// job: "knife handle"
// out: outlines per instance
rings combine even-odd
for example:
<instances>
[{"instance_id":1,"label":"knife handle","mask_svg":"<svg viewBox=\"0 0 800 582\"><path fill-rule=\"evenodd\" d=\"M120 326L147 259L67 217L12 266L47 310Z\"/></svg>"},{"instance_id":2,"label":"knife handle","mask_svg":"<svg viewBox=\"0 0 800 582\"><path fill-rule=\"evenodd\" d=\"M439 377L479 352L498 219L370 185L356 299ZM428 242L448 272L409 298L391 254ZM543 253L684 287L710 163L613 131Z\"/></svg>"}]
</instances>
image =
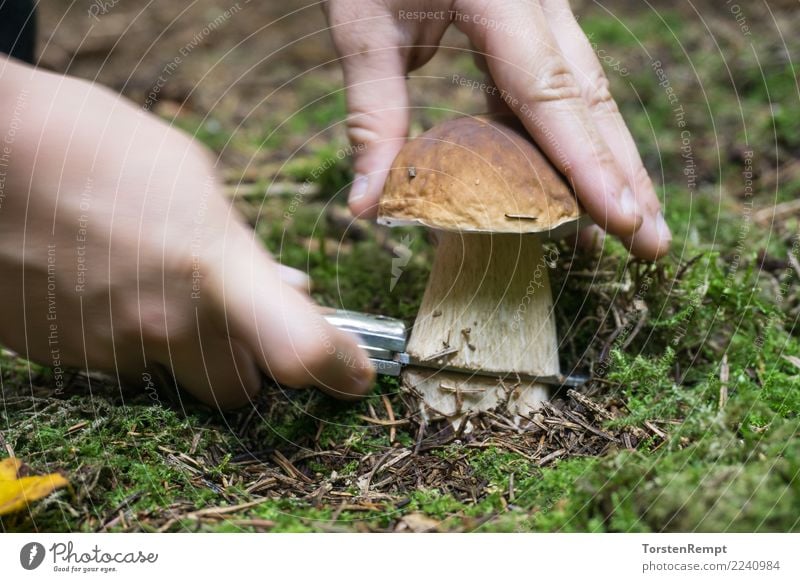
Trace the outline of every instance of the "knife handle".
<instances>
[{"instance_id":1,"label":"knife handle","mask_svg":"<svg viewBox=\"0 0 800 582\"><path fill-rule=\"evenodd\" d=\"M359 346L366 351L377 373L390 376L398 376L403 366L407 361L404 351L406 346L407 336L405 323L401 320L381 315L376 315L346 310L332 310L323 312L323 316L330 324L339 329L355 334L358 339Z\"/></svg>"}]
</instances>

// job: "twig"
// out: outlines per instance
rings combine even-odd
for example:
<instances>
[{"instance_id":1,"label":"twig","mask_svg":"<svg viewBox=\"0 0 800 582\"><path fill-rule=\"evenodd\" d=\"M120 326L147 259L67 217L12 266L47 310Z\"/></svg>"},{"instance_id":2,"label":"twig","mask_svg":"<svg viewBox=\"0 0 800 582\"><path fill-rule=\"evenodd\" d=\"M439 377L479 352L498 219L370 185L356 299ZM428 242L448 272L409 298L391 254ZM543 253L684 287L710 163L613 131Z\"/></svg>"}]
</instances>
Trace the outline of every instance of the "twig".
<instances>
[{"instance_id":1,"label":"twig","mask_svg":"<svg viewBox=\"0 0 800 582\"><path fill-rule=\"evenodd\" d=\"M581 427L591 432L596 435L613 442L618 442L617 438L605 432L594 427L580 419L577 414L572 413L569 411L564 411L570 419Z\"/></svg>"},{"instance_id":2,"label":"twig","mask_svg":"<svg viewBox=\"0 0 800 582\"><path fill-rule=\"evenodd\" d=\"M564 455L567 451L563 448L555 451L551 453L539 460L539 466L543 466L551 461L560 457Z\"/></svg>"},{"instance_id":3,"label":"twig","mask_svg":"<svg viewBox=\"0 0 800 582\"><path fill-rule=\"evenodd\" d=\"M115 517L109 521L102 525L102 527L97 531L103 532L108 530L113 527L122 520L123 516L123 512L119 511Z\"/></svg>"},{"instance_id":4,"label":"twig","mask_svg":"<svg viewBox=\"0 0 800 582\"><path fill-rule=\"evenodd\" d=\"M791 250L788 254L788 261L794 270L796 274L800 277L800 264L797 259L797 258Z\"/></svg>"},{"instance_id":5,"label":"twig","mask_svg":"<svg viewBox=\"0 0 800 582\"><path fill-rule=\"evenodd\" d=\"M756 222L763 223L771 219L781 219L792 215L800 211L800 199L796 199L778 204L772 207L760 210L755 213L754 218Z\"/></svg>"},{"instance_id":6,"label":"twig","mask_svg":"<svg viewBox=\"0 0 800 582\"><path fill-rule=\"evenodd\" d=\"M622 439L624 444L627 449L631 450L635 449L631 440L630 434L628 433L623 433L622 435Z\"/></svg>"},{"instance_id":7,"label":"twig","mask_svg":"<svg viewBox=\"0 0 800 582\"><path fill-rule=\"evenodd\" d=\"M274 477L268 477L261 479L252 484L248 486L245 490L248 494L259 493L274 486L279 481Z\"/></svg>"},{"instance_id":8,"label":"twig","mask_svg":"<svg viewBox=\"0 0 800 582\"><path fill-rule=\"evenodd\" d=\"M263 519L256 519L243 519L225 520L228 524L240 527L253 527L259 529L270 529L275 526L275 522L271 520Z\"/></svg>"},{"instance_id":9,"label":"twig","mask_svg":"<svg viewBox=\"0 0 800 582\"><path fill-rule=\"evenodd\" d=\"M0 431L0 444L6 451L11 458L16 456L13 448L10 443L7 442L4 436L2 431Z\"/></svg>"},{"instance_id":10,"label":"twig","mask_svg":"<svg viewBox=\"0 0 800 582\"><path fill-rule=\"evenodd\" d=\"M178 518L172 517L167 520L157 531L159 533L163 533L167 531L173 525L178 521Z\"/></svg>"},{"instance_id":11,"label":"twig","mask_svg":"<svg viewBox=\"0 0 800 582\"><path fill-rule=\"evenodd\" d=\"M120 516L124 508L130 509L130 505L139 499L145 494L141 491L137 491L127 497L108 514L115 517L105 520L104 522L96 531L101 532L106 531L118 522L120 521Z\"/></svg>"},{"instance_id":12,"label":"twig","mask_svg":"<svg viewBox=\"0 0 800 582\"><path fill-rule=\"evenodd\" d=\"M68 434L70 434L79 430L87 426L88 426L89 422L87 421L82 421L68 428L66 432Z\"/></svg>"},{"instance_id":13,"label":"twig","mask_svg":"<svg viewBox=\"0 0 800 582\"><path fill-rule=\"evenodd\" d=\"M183 516L189 519L195 519L203 517L216 516L221 516L259 505L264 503L269 500L266 498L260 498L252 501L236 505L230 506L212 507L194 511Z\"/></svg>"},{"instance_id":14,"label":"twig","mask_svg":"<svg viewBox=\"0 0 800 582\"><path fill-rule=\"evenodd\" d=\"M319 507L322 503L322 501L326 494L332 490L333 486L330 482L323 482L317 489L310 493L303 498L310 500L311 504L315 507Z\"/></svg>"},{"instance_id":15,"label":"twig","mask_svg":"<svg viewBox=\"0 0 800 582\"><path fill-rule=\"evenodd\" d=\"M407 419L386 420L375 418L370 417L365 415L356 415L359 419L372 424L380 426L392 427L403 426L409 424L410 420L406 418Z\"/></svg>"},{"instance_id":16,"label":"twig","mask_svg":"<svg viewBox=\"0 0 800 582\"><path fill-rule=\"evenodd\" d=\"M554 418L547 418L543 420L546 425L551 425L560 426L573 430L583 428L578 424L570 421Z\"/></svg>"},{"instance_id":17,"label":"twig","mask_svg":"<svg viewBox=\"0 0 800 582\"><path fill-rule=\"evenodd\" d=\"M375 420L378 420L378 418L374 408L371 402L367 402L367 407L369 414L370 417Z\"/></svg>"},{"instance_id":18,"label":"twig","mask_svg":"<svg viewBox=\"0 0 800 582\"><path fill-rule=\"evenodd\" d=\"M292 456L292 462L295 463L302 460L309 458L321 456L326 456L341 457L345 455L342 452L333 450L331 451L315 451L312 450L308 451L301 451L296 454Z\"/></svg>"},{"instance_id":19,"label":"twig","mask_svg":"<svg viewBox=\"0 0 800 582\"><path fill-rule=\"evenodd\" d=\"M273 460L286 472L288 476L298 479L306 483L312 483L311 479L301 472L279 451L275 450L272 456Z\"/></svg>"},{"instance_id":20,"label":"twig","mask_svg":"<svg viewBox=\"0 0 800 582\"><path fill-rule=\"evenodd\" d=\"M667 434L656 427L652 422L648 421L644 421L644 425L652 432L663 440L667 439Z\"/></svg>"},{"instance_id":21,"label":"twig","mask_svg":"<svg viewBox=\"0 0 800 582\"><path fill-rule=\"evenodd\" d=\"M344 510L347 503L343 501L342 503L338 505L331 517L331 522L335 523L339 518L341 514Z\"/></svg>"},{"instance_id":22,"label":"twig","mask_svg":"<svg viewBox=\"0 0 800 582\"><path fill-rule=\"evenodd\" d=\"M792 364L799 369L800 369L800 359L796 356L789 355L785 355L784 354L783 359Z\"/></svg>"},{"instance_id":23,"label":"twig","mask_svg":"<svg viewBox=\"0 0 800 582\"><path fill-rule=\"evenodd\" d=\"M720 412L727 404L728 396L729 368L727 354L724 354L722 360L720 368L720 380L719 399L718 408Z\"/></svg>"},{"instance_id":24,"label":"twig","mask_svg":"<svg viewBox=\"0 0 800 582\"><path fill-rule=\"evenodd\" d=\"M613 419L613 416L601 406L589 398L573 389L568 389L567 395L592 412L596 416L603 419L609 420Z\"/></svg>"},{"instance_id":25,"label":"twig","mask_svg":"<svg viewBox=\"0 0 800 582\"><path fill-rule=\"evenodd\" d=\"M491 439L487 441L480 443L475 442L466 444L467 447L476 448L490 448L488 447L503 448L516 453L529 461L533 462L535 458L514 445L502 440Z\"/></svg>"},{"instance_id":26,"label":"twig","mask_svg":"<svg viewBox=\"0 0 800 582\"><path fill-rule=\"evenodd\" d=\"M416 437L416 443L414 449L414 454L419 454L420 450L424 437L425 428L426 424L424 419L421 419L419 423L418 429Z\"/></svg>"},{"instance_id":27,"label":"twig","mask_svg":"<svg viewBox=\"0 0 800 582\"><path fill-rule=\"evenodd\" d=\"M454 393L459 394L481 394L486 392L486 388L474 387L469 387L465 388L459 385L453 386L444 383L440 383L439 387L442 391Z\"/></svg>"},{"instance_id":28,"label":"twig","mask_svg":"<svg viewBox=\"0 0 800 582\"><path fill-rule=\"evenodd\" d=\"M199 443L201 437L201 433L198 429L198 431L194 433L189 451L190 456L196 453Z\"/></svg>"},{"instance_id":29,"label":"twig","mask_svg":"<svg viewBox=\"0 0 800 582\"><path fill-rule=\"evenodd\" d=\"M447 347L435 353L420 360L423 362L427 362L437 360L456 353L459 351L457 347Z\"/></svg>"},{"instance_id":30,"label":"twig","mask_svg":"<svg viewBox=\"0 0 800 582\"><path fill-rule=\"evenodd\" d=\"M395 423L395 418L392 405L387 395L384 394L382 397L383 402L390 422ZM392 424L390 427L389 438L390 444L394 443L396 439L396 425Z\"/></svg>"},{"instance_id":31,"label":"twig","mask_svg":"<svg viewBox=\"0 0 800 582\"><path fill-rule=\"evenodd\" d=\"M647 319L648 312L646 308L645 308L642 313L635 326L622 345L620 349L624 351L631 343L639 333L643 327Z\"/></svg>"},{"instance_id":32,"label":"twig","mask_svg":"<svg viewBox=\"0 0 800 582\"><path fill-rule=\"evenodd\" d=\"M377 471L388 459L394 450L390 450L378 460L368 475L365 483L362 488L363 494L367 494L372 480Z\"/></svg>"}]
</instances>

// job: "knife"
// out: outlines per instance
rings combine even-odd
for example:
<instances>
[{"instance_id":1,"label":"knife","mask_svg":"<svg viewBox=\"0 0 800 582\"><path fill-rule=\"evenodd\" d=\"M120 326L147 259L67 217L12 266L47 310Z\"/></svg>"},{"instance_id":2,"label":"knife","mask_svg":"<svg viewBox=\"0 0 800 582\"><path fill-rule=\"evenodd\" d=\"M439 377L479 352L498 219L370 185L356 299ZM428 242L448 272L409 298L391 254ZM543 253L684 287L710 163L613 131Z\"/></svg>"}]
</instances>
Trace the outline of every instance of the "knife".
<instances>
[{"instance_id":1,"label":"knife","mask_svg":"<svg viewBox=\"0 0 800 582\"><path fill-rule=\"evenodd\" d=\"M525 382L534 382L556 386L578 387L588 381L588 377L577 375L536 375L465 369L447 365L447 350L423 360L413 357L406 352L407 332L404 322L394 318L346 310L323 311L323 317L334 327L357 335L360 348L365 350L377 373L388 376L399 376L402 370L408 366L427 368L439 371L456 372L474 376L490 377L502 380Z\"/></svg>"}]
</instances>

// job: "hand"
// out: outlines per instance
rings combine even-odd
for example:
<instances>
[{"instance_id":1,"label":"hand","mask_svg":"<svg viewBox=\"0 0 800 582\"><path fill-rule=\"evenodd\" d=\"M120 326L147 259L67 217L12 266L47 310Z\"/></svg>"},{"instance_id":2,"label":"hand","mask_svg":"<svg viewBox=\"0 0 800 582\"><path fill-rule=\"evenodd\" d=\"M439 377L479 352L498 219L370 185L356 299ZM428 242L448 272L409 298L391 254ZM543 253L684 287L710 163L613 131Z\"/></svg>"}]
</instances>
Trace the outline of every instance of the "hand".
<instances>
[{"instance_id":1,"label":"hand","mask_svg":"<svg viewBox=\"0 0 800 582\"><path fill-rule=\"evenodd\" d=\"M652 260L666 254L672 237L661 213L659 201L630 134L611 95L601 65L575 19L566 0L509 0L497 3L487 0L329 0L326 7L334 43L342 59L347 90L349 138L358 147L355 162L356 177L348 201L355 215L374 216L386 176L409 131L409 108L405 74L431 60L448 25L452 22L473 42L479 64L488 72L505 99L500 105L512 109L544 152L573 185L582 204L599 226L618 236L635 255Z\"/></svg>"},{"instance_id":2,"label":"hand","mask_svg":"<svg viewBox=\"0 0 800 582\"><path fill-rule=\"evenodd\" d=\"M183 387L208 404L226 409L246 403L260 387L259 368L283 384L295 387L317 385L341 398L365 394L375 376L368 359L352 337L325 322L302 288L308 284L303 274L274 263L217 188L211 157L187 137L107 91L81 81L40 72L3 57L0 61L0 171L0 295L3 303L0 342L27 358L53 367L57 386L63 367L106 370L144 385L142 375L156 364L166 367Z\"/></svg>"}]
</instances>

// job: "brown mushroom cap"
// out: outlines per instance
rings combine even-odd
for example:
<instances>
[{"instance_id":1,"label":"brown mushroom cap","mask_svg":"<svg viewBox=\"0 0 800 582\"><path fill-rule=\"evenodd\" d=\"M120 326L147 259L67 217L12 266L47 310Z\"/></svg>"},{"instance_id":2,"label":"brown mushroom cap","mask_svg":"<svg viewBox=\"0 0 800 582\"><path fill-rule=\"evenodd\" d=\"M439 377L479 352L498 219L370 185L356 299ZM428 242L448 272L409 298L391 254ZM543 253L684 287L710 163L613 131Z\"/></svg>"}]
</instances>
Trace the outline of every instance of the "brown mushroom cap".
<instances>
[{"instance_id":1,"label":"brown mushroom cap","mask_svg":"<svg viewBox=\"0 0 800 582\"><path fill-rule=\"evenodd\" d=\"M513 115L481 115L474 117L462 117L439 124L418 137L407 142L395 159L387 179L379 207L379 223L391 226L415 224L451 231L507 233L525 233L548 232L559 237L590 223L563 176L555 170Z\"/></svg>"}]
</instances>

